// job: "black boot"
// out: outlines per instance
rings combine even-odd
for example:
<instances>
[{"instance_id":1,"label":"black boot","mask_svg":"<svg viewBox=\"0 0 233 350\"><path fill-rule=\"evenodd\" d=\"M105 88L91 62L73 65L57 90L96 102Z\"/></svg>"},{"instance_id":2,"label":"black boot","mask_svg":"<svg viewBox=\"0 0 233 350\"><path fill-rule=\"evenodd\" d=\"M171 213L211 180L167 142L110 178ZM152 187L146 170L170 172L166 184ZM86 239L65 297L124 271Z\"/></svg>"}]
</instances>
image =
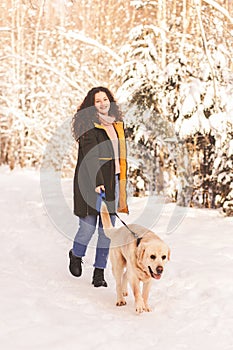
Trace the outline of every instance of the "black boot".
<instances>
[{"instance_id":1,"label":"black boot","mask_svg":"<svg viewBox=\"0 0 233 350\"><path fill-rule=\"evenodd\" d=\"M82 259L81 257L77 257L74 255L73 254L71 249L69 252L69 256L70 260L69 269L72 275L76 277L80 277L82 273L82 268L81 263L82 265Z\"/></svg>"},{"instance_id":2,"label":"black boot","mask_svg":"<svg viewBox=\"0 0 233 350\"><path fill-rule=\"evenodd\" d=\"M94 270L92 285L93 283L94 287L101 287L99 286L107 287L107 284L105 280L104 279L104 269L96 268Z\"/></svg>"}]
</instances>

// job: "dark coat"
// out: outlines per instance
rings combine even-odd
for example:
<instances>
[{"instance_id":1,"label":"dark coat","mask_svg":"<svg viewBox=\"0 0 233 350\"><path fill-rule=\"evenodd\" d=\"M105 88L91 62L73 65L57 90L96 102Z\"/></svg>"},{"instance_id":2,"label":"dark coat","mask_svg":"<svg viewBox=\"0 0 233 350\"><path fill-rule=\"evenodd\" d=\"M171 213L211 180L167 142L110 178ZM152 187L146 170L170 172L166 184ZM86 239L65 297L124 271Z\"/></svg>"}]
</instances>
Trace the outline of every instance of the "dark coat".
<instances>
[{"instance_id":1,"label":"dark coat","mask_svg":"<svg viewBox=\"0 0 233 350\"><path fill-rule=\"evenodd\" d=\"M107 204L110 213L115 213L115 167L114 152L112 144L103 125L93 123L93 127L83 134L79 139L78 159L75 171L74 180L74 214L80 217L84 217L88 215L98 215L96 208L97 193L95 191L96 186L104 185ZM126 157L126 148L123 122L114 122L114 126L118 136L119 141L120 181L120 187L118 211L128 213L128 208L126 202L126 174L127 170Z\"/></svg>"}]
</instances>

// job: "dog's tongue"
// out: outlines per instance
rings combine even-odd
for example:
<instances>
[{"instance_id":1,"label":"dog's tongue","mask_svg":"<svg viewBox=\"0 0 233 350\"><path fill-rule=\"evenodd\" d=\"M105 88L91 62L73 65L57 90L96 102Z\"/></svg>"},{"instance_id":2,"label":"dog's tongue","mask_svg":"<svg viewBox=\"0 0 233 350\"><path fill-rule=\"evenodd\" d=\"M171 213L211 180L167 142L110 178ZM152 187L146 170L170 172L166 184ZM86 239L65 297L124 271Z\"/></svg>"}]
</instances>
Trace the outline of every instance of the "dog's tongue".
<instances>
[{"instance_id":1,"label":"dog's tongue","mask_svg":"<svg viewBox=\"0 0 233 350\"><path fill-rule=\"evenodd\" d=\"M162 275L153 273L152 277L156 279L160 279L162 277L160 276Z\"/></svg>"},{"instance_id":2,"label":"dog's tongue","mask_svg":"<svg viewBox=\"0 0 233 350\"><path fill-rule=\"evenodd\" d=\"M156 279L160 279L161 278L161 274L155 274L150 267L149 265L148 267L152 278Z\"/></svg>"}]
</instances>

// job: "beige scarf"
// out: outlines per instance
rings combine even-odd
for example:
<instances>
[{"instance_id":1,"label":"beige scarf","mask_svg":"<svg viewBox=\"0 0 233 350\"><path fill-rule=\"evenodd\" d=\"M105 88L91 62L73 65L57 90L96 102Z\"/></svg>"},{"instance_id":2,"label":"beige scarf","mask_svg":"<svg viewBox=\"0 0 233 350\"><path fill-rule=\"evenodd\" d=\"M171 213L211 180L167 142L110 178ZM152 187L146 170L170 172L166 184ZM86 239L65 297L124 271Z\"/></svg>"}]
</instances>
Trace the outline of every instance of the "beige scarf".
<instances>
[{"instance_id":1,"label":"beige scarf","mask_svg":"<svg viewBox=\"0 0 233 350\"><path fill-rule=\"evenodd\" d=\"M99 114L99 119L101 123L105 128L108 135L112 143L114 151L115 159L115 173L118 174L120 173L119 154L119 142L117 134L113 125L114 121L115 121L115 117L102 115L103 114Z\"/></svg>"},{"instance_id":2,"label":"beige scarf","mask_svg":"<svg viewBox=\"0 0 233 350\"><path fill-rule=\"evenodd\" d=\"M101 123L101 124L105 126L112 125L112 124L115 120L115 117L110 116L106 116L102 114L99 113L98 116Z\"/></svg>"}]
</instances>

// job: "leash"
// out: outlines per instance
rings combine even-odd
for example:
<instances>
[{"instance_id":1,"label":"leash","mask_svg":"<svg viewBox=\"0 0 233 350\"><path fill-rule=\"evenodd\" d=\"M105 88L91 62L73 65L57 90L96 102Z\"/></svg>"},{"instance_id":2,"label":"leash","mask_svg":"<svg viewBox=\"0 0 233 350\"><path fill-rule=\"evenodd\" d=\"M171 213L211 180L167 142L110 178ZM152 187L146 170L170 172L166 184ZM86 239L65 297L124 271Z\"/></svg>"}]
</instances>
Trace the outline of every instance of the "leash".
<instances>
[{"instance_id":1,"label":"leash","mask_svg":"<svg viewBox=\"0 0 233 350\"><path fill-rule=\"evenodd\" d=\"M143 237L139 237L134 231L130 229L126 223L121 219L117 213L116 211L115 213L113 213L120 221L128 230L134 237L137 241L137 246L139 245L142 238ZM102 199L104 202L106 199L105 192L101 190L99 195L97 199L96 208L97 211L100 212L101 204Z\"/></svg>"}]
</instances>

